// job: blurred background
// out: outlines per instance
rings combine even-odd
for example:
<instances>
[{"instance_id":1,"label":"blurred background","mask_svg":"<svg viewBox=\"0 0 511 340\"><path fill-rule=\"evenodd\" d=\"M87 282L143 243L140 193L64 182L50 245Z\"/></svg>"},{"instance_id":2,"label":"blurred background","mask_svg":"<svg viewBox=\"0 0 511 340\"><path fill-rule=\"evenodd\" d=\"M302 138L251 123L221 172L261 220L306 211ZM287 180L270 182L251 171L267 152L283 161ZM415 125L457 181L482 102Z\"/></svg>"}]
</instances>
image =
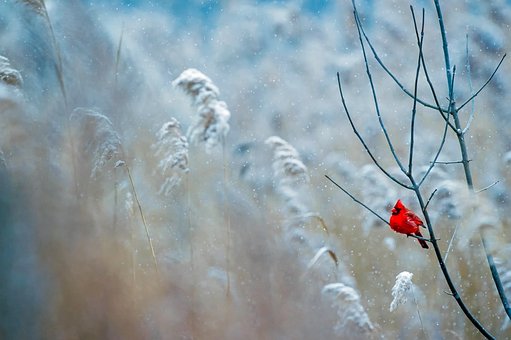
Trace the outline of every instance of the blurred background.
<instances>
[{"instance_id":1,"label":"blurred background","mask_svg":"<svg viewBox=\"0 0 511 340\"><path fill-rule=\"evenodd\" d=\"M350 1L230 1L5 1L0 2L0 46L2 83L0 93L0 339L79 339L88 338L177 339L448 338L481 338L451 297L433 252L421 250L416 241L394 232L332 185L323 175L331 177L387 219L397 198L419 212L415 195L397 186L376 168L351 129L340 101L336 73L340 74L348 108L367 144L389 172L400 175L378 123ZM466 139L476 190L498 183L476 195L468 194L461 164L437 164L422 189L425 199L438 188L429 208L439 245L454 281L468 307L497 338L511 337L511 331L488 268L480 236L486 232L507 292L511 298L510 225L511 136L509 62L507 57L487 88L459 112L463 127L473 118ZM485 83L510 45L511 3L507 1L450 0L441 2L452 64L456 65L455 98L460 105ZM443 48L433 1L363 1L356 2L363 27L383 62L408 90L413 90L418 53L410 7L425 9L424 56L441 105L448 106ZM229 133L210 153L199 143L189 141L187 171L166 196L159 191L167 173L160 171L162 156L155 151L160 128L173 117L180 122L183 137L198 118L197 107L186 93L171 84L187 68L197 68L213 82L230 112ZM380 111L399 157L407 160L412 101L382 69L366 46ZM418 105L416 127L415 169L418 174L429 166L439 146L445 124L437 111ZM306 169L306 178L283 188L278 151L264 142L277 135L295 149L284 156L298 159ZM395 278L402 271L412 272L414 285L406 303L389 312ZM450 130L439 161L460 161L459 142ZM433 104L432 93L421 75L417 96ZM78 119L80 106L96 112ZM342 283L341 290L324 289L331 283Z\"/></svg>"}]
</instances>

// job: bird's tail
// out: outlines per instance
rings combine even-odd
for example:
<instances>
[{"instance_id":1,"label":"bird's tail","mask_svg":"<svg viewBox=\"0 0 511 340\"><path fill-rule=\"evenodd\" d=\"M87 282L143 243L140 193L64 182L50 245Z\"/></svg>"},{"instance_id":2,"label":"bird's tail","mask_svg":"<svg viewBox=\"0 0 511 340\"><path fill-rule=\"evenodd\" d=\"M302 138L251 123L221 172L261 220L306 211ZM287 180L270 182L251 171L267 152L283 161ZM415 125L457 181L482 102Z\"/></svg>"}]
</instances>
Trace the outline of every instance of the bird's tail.
<instances>
[{"instance_id":1,"label":"bird's tail","mask_svg":"<svg viewBox=\"0 0 511 340\"><path fill-rule=\"evenodd\" d=\"M422 248L429 249L429 247L426 241L419 239L418 240L418 241L420 244ZM421 231L417 231L415 234L416 236L423 237L421 233L419 232Z\"/></svg>"}]
</instances>

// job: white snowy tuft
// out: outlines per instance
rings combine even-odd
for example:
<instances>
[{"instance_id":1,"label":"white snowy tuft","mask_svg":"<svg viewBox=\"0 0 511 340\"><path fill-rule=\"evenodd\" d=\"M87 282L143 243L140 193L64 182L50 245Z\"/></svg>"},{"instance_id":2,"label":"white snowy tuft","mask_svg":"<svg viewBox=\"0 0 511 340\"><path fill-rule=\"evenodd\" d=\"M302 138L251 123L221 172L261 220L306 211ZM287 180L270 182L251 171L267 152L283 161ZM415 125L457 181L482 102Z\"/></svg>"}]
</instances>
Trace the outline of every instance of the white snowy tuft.
<instances>
[{"instance_id":1,"label":"white snowy tuft","mask_svg":"<svg viewBox=\"0 0 511 340\"><path fill-rule=\"evenodd\" d=\"M360 297L357 291L351 287L347 286L342 283L331 283L323 287L322 292L323 296L333 301L332 302L332 307L337 309L338 321L334 329L336 333L341 334L346 330L346 327L355 326L358 331L363 333L367 333L372 331L374 327L360 302Z\"/></svg>"},{"instance_id":2,"label":"white snowy tuft","mask_svg":"<svg viewBox=\"0 0 511 340\"><path fill-rule=\"evenodd\" d=\"M81 134L82 150L85 154L91 157L92 163L91 178L96 178L99 171L103 169L107 162L120 156L122 152L120 139L109 118L94 109L76 108L73 112L70 118L71 122L76 124Z\"/></svg>"},{"instance_id":3,"label":"white snowy tuft","mask_svg":"<svg viewBox=\"0 0 511 340\"><path fill-rule=\"evenodd\" d=\"M219 92L218 88L214 85L211 79L196 69L191 68L184 71L172 82L173 86L181 88L185 93L191 97L193 101L193 105L197 107L198 118L192 126L188 130L187 135L191 143L197 144L204 143L206 152L211 152L213 148L222 143L230 128L229 123L230 113L225 102L218 100Z\"/></svg>"},{"instance_id":4,"label":"white snowy tuft","mask_svg":"<svg viewBox=\"0 0 511 340\"><path fill-rule=\"evenodd\" d=\"M160 130L156 133L157 142L151 146L154 151L155 149L155 156L161 157L158 165L158 169L164 178L164 181L159 191L160 194L169 195L172 189L178 185L181 181L182 175L189 172L188 163L188 143L186 137L182 136L179 123L175 118L171 118L169 122L164 123Z\"/></svg>"},{"instance_id":5,"label":"white snowy tuft","mask_svg":"<svg viewBox=\"0 0 511 340\"><path fill-rule=\"evenodd\" d=\"M391 312L397 309L398 306L406 303L409 291L411 290L413 285L412 281L413 273L407 272L408 271L403 271L396 276L395 284L392 289L392 293L393 299L390 306L390 310Z\"/></svg>"}]
</instances>

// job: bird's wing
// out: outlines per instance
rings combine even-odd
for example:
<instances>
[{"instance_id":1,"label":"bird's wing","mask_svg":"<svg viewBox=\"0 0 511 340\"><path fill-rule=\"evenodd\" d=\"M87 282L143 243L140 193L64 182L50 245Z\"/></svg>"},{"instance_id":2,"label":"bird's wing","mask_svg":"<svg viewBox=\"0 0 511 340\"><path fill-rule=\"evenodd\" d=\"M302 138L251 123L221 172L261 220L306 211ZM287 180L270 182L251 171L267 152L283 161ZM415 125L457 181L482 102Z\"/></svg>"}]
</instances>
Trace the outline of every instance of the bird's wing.
<instances>
[{"instance_id":1,"label":"bird's wing","mask_svg":"<svg viewBox=\"0 0 511 340\"><path fill-rule=\"evenodd\" d=\"M412 211L408 211L406 212L405 213L405 217L406 215L408 221L412 222L417 225L419 226L423 226L424 225L422 220L414 213Z\"/></svg>"}]
</instances>

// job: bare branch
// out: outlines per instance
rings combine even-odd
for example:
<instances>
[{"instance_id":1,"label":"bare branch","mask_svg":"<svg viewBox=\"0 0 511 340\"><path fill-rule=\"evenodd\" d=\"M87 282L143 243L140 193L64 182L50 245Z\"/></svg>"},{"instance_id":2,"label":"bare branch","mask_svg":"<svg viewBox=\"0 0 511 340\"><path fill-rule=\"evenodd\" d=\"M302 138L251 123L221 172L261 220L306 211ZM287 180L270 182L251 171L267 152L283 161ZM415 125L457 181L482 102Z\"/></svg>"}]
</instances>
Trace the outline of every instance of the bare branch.
<instances>
[{"instance_id":1,"label":"bare branch","mask_svg":"<svg viewBox=\"0 0 511 340\"><path fill-rule=\"evenodd\" d=\"M388 145L391 152L397 164L403 173L407 174L407 172L397 155L394 148L387 131L383 121L379 107L378 101L372 75L370 71L364 44L362 39L362 35L360 29L361 24L356 12L354 12L355 19L357 26L358 34L360 43L362 50L366 71L367 76L369 81L373 98L375 109L379 122L381 128L383 132Z\"/></svg>"},{"instance_id":2,"label":"bare branch","mask_svg":"<svg viewBox=\"0 0 511 340\"><path fill-rule=\"evenodd\" d=\"M451 72L448 45L441 8L438 0L434 0L434 2L437 14L442 41L442 45L444 53L444 57L447 80L447 84L449 85L449 114L453 115L455 125L456 129L454 130L457 135L461 150L467 184L471 190L473 187L471 174L468 162L468 155L464 139L459 122L458 113L459 109L455 110L453 96L454 94L453 83L450 72ZM439 249L435 241L434 246L436 255L445 278L454 297L459 306L471 323L477 328L479 332L487 338L492 339L494 338L492 334L488 332L480 322L471 312L467 307L462 299L459 295L450 277L450 275L441 256ZM432 237L431 233L433 230L428 222L428 229ZM429 219L429 214L426 218Z\"/></svg>"},{"instance_id":3,"label":"bare branch","mask_svg":"<svg viewBox=\"0 0 511 340\"><path fill-rule=\"evenodd\" d=\"M463 161L437 161L433 163L447 165L456 164L462 164L465 162ZM467 161L469 162L473 160L471 160L471 159ZM432 163L434 162L430 162Z\"/></svg>"},{"instance_id":4,"label":"bare branch","mask_svg":"<svg viewBox=\"0 0 511 340\"><path fill-rule=\"evenodd\" d=\"M447 259L451 249L453 242L454 239L458 229L459 225L460 224L457 224L454 231L452 235L447 249L445 254L444 261L445 262L447 262Z\"/></svg>"},{"instance_id":5,"label":"bare branch","mask_svg":"<svg viewBox=\"0 0 511 340\"><path fill-rule=\"evenodd\" d=\"M470 93L474 92L473 91L472 79L471 74L471 69L469 53L468 34L466 34L466 68ZM465 127L462 132L464 134L468 131L474 118L475 110L475 100L471 100L471 106L469 116L469 118Z\"/></svg>"},{"instance_id":6,"label":"bare branch","mask_svg":"<svg viewBox=\"0 0 511 340\"><path fill-rule=\"evenodd\" d=\"M424 182L434 167L437 162L437 160L440 155L446 140L447 133L449 124L449 118L448 118L445 125L440 145L434 158L424 175L422 179L419 182L418 186L420 187Z\"/></svg>"},{"instance_id":7,"label":"bare branch","mask_svg":"<svg viewBox=\"0 0 511 340\"><path fill-rule=\"evenodd\" d=\"M375 59L382 68L391 78L405 94L414 99L414 95L408 90L405 87L389 69L388 69L379 56L367 35L362 25L360 25L360 29L364 38L371 50ZM418 98L417 97L417 102L426 107L433 109L437 109L437 106L436 106ZM357 10L353 2L353 7L356 14L356 18L359 18ZM448 110L441 109L445 112ZM355 19L358 20L360 19Z\"/></svg>"},{"instance_id":8,"label":"bare branch","mask_svg":"<svg viewBox=\"0 0 511 340\"><path fill-rule=\"evenodd\" d=\"M452 81L451 78L451 70L449 53L447 37L446 36L446 32L444 24L443 17L441 10L440 5L438 0L434 0L436 10L439 23L442 40L442 47L443 47L445 67L447 80L447 84L449 88L449 98L451 99L453 96L453 88L451 88Z\"/></svg>"},{"instance_id":9,"label":"bare branch","mask_svg":"<svg viewBox=\"0 0 511 340\"><path fill-rule=\"evenodd\" d=\"M390 226L389 222L385 219L382 217L372 209L362 202L356 198L350 193L327 175L324 176L329 180L346 194L353 200L357 203L362 206L373 214L386 224Z\"/></svg>"},{"instance_id":10,"label":"bare branch","mask_svg":"<svg viewBox=\"0 0 511 340\"><path fill-rule=\"evenodd\" d=\"M486 82L482 85L478 91L477 91L468 99L461 105L458 107L456 111L459 111L472 100L488 85L493 78L503 62L507 54L504 54L497 66L494 70L493 72Z\"/></svg>"},{"instance_id":11,"label":"bare branch","mask_svg":"<svg viewBox=\"0 0 511 340\"><path fill-rule=\"evenodd\" d=\"M423 241L432 243L432 240L428 238L423 237L412 234L407 234L406 233L407 237L411 237L419 240L423 240ZM437 239L435 240L439 240L441 239Z\"/></svg>"},{"instance_id":12,"label":"bare branch","mask_svg":"<svg viewBox=\"0 0 511 340\"><path fill-rule=\"evenodd\" d=\"M425 211L426 210L429 204L434 196L438 190L439 189L435 189L431 194L426 203L424 207Z\"/></svg>"},{"instance_id":13,"label":"bare branch","mask_svg":"<svg viewBox=\"0 0 511 340\"><path fill-rule=\"evenodd\" d=\"M364 147L366 151L376 166L390 179L399 185L407 189L411 189L411 187L401 182L395 177L386 171L379 163L372 153L364 140L356 128L354 124L346 104L342 88L339 71L337 73L338 86L339 90L342 104L351 126L355 134L358 138Z\"/></svg>"},{"instance_id":14,"label":"bare branch","mask_svg":"<svg viewBox=\"0 0 511 340\"><path fill-rule=\"evenodd\" d=\"M418 46L419 52L416 71L414 87L413 105L410 132L410 142L409 155L408 174L411 175L412 173L413 159L414 145L415 123L417 104L418 81L420 72L422 55L423 55L423 50L422 50L424 34L424 9L423 11L420 40L419 39ZM414 29L417 29L416 25ZM418 34L418 32L415 33Z\"/></svg>"},{"instance_id":15,"label":"bare branch","mask_svg":"<svg viewBox=\"0 0 511 340\"><path fill-rule=\"evenodd\" d=\"M454 128L450 122L450 116L444 113L440 107L437 95L434 87L429 76L429 75L423 54L420 54L423 68L425 76L431 91L436 104L437 104L437 109L442 117L446 123L443 133L440 145L434 158L433 161L426 172L423 177L419 182L418 187L420 187L434 167L436 161L439 157L445 143L448 129L448 127ZM422 46L424 31L423 33L424 23L424 18L423 21L420 37L414 11L412 6L410 6L413 21L416 35L417 43ZM424 8L423 10L423 19L424 17Z\"/></svg>"},{"instance_id":16,"label":"bare branch","mask_svg":"<svg viewBox=\"0 0 511 340\"><path fill-rule=\"evenodd\" d=\"M456 132L456 127L449 122L449 116L448 111L441 108L438 97L436 91L432 82L425 62L424 55L423 54L421 58L422 62L422 65L426 79L432 93L436 106L435 107L442 117L451 128ZM417 24L414 12L411 6L412 18L414 23L416 35L417 42L420 43L420 38L418 32Z\"/></svg>"},{"instance_id":17,"label":"bare branch","mask_svg":"<svg viewBox=\"0 0 511 340\"><path fill-rule=\"evenodd\" d=\"M498 292L500 298L502 302L507 315L511 320L511 308L508 301L497 269L493 257L488 248L484 235L481 234L481 238L483 246L485 251L492 276Z\"/></svg>"},{"instance_id":18,"label":"bare branch","mask_svg":"<svg viewBox=\"0 0 511 340\"><path fill-rule=\"evenodd\" d=\"M480 193L487 190L491 188L500 182L500 180L498 180L489 185L481 189L473 191L476 193Z\"/></svg>"}]
</instances>

